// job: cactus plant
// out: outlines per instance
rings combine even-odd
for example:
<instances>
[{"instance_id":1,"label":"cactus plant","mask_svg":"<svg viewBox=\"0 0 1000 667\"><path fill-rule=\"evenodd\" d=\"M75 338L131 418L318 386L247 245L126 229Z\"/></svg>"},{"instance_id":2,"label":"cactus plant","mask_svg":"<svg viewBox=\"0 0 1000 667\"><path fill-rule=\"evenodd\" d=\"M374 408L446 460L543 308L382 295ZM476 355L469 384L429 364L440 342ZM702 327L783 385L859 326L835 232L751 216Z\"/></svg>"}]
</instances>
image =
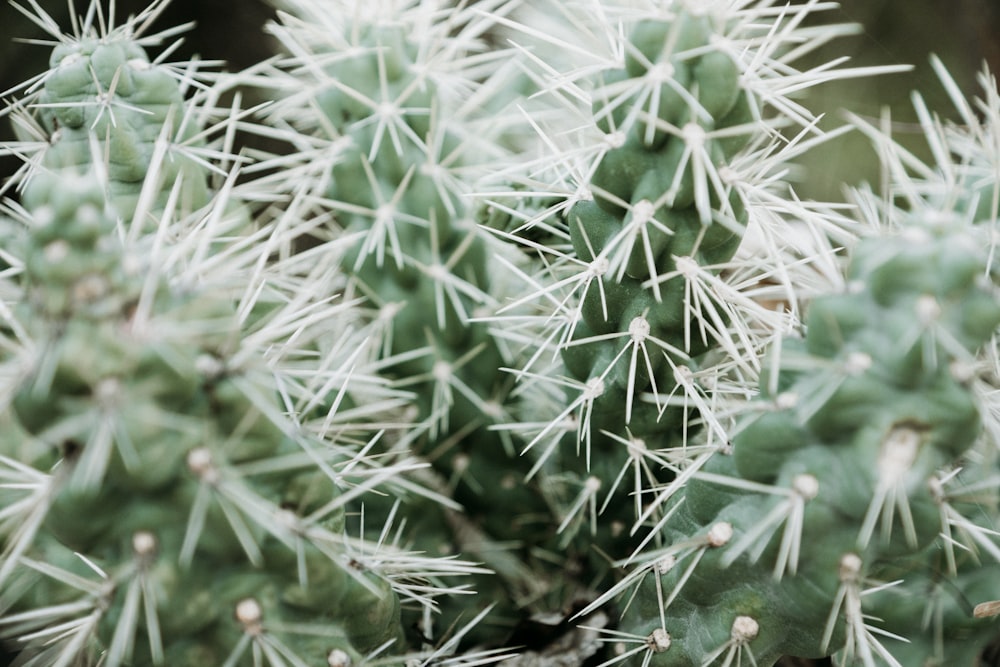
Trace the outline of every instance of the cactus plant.
<instances>
[{"instance_id":1,"label":"cactus plant","mask_svg":"<svg viewBox=\"0 0 1000 667\"><path fill-rule=\"evenodd\" d=\"M979 665L987 645L995 640L996 546L995 428L996 328L1000 321L993 242L997 216L990 165L997 114L977 120L938 60L933 62L968 126L946 127L932 117L918 95L913 96L934 161L924 165L881 130L855 117L855 122L874 142L885 168L886 196L861 188L854 196L869 228L882 231L853 248L841 292L813 299L808 308L803 334L776 345L761 381L758 403L727 443L686 484L665 490L670 518L660 548L635 555L614 594L626 594L622 627L607 638L618 645L618 663L647 665L772 664L783 654L818 657L834 654L841 665ZM982 109L996 110L996 84L984 73Z\"/></svg>"},{"instance_id":2,"label":"cactus plant","mask_svg":"<svg viewBox=\"0 0 1000 667\"><path fill-rule=\"evenodd\" d=\"M564 534L557 547L586 564L583 570L611 585L608 558L620 558L649 541L642 526L667 521L658 487L677 473L686 480L727 437L726 412L752 391L747 384L760 371L759 357L769 338L795 324L800 301L834 272L827 263L834 254L829 238L847 240L852 233L836 214L817 205L799 205L780 174L800 151L829 138L813 128L814 118L782 94L789 76L805 87L823 83L826 74L792 73L795 59L810 47L811 32L800 25L815 6L802 5L775 12L769 3L677 3L634 7L626 3L594 2L589 21L575 15L577 5L557 2L538 10L567 20L577 31L564 35L555 20L548 31L527 20L516 26L532 53L556 46L593 54L589 63L570 63L568 70L537 74L559 104L561 125L542 115L537 122L547 145L565 152L529 161L530 175L493 199L493 222L499 235L541 258L538 268L513 267L525 279L527 294L502 308L495 321L526 311L542 325L533 333L533 355L517 373L523 381L517 390L534 399L519 419L502 427L523 435L541 487L558 478L554 522ZM768 289L786 304L786 312L768 307ZM573 133L565 130L565 115L573 114ZM745 237L755 237L757 254L752 255ZM845 70L838 77L876 73ZM799 243L803 231L817 243ZM579 45L580 33L593 38Z\"/></svg>"},{"instance_id":3,"label":"cactus plant","mask_svg":"<svg viewBox=\"0 0 1000 667\"><path fill-rule=\"evenodd\" d=\"M10 91L22 95L8 107L20 137L0 150L25 157L25 167L3 187L0 299L0 634L25 665L477 665L505 661L523 644L515 664L771 665L785 655L833 658L839 666L974 664L995 630L996 570L996 327L1000 320L990 249L998 204L992 119L1000 117L994 83L985 75L984 122L944 78L967 129L943 126L916 100L935 164L923 165L878 128L854 118L886 164L886 199L860 188L849 203L800 202L787 180L797 156L849 129L824 131L798 93L832 78L885 73L899 68L795 67L801 57L854 28L809 23L834 3L753 1L275 0L274 59L232 76L146 54L180 29L148 34L165 0L120 23L94 0L66 35L34 0L23 10L56 41L48 72ZM233 153L239 133L268 139L268 148ZM239 87L273 101L243 111Z\"/></svg>"},{"instance_id":4,"label":"cactus plant","mask_svg":"<svg viewBox=\"0 0 1000 667\"><path fill-rule=\"evenodd\" d=\"M28 91L14 108L21 141L16 150L28 158L21 175L40 168L57 169L100 161L105 172L110 200L123 220L131 223L138 210L139 225L149 224L144 215L166 204L171 188L178 188L175 206L188 213L209 203L208 176L213 170L225 176L225 162L205 157L212 148L205 139L221 129L206 129L205 123L215 112L212 107L224 90L212 85L213 73L201 71L212 63L189 62L175 67L149 58L145 47L158 46L184 28L145 35L167 3L159 0L119 25L113 13L105 19L101 5L92 3L86 15L80 18L72 34L64 34L58 24L38 5L30 15L57 42L50 55L50 70L9 92Z\"/></svg>"},{"instance_id":5,"label":"cactus plant","mask_svg":"<svg viewBox=\"0 0 1000 667\"><path fill-rule=\"evenodd\" d=\"M539 583L518 560L547 533L547 524L539 523L540 535L517 537L525 545L513 559L502 545L508 518L493 511L500 505L526 517L546 510L539 491L519 484L529 469L501 434L488 428L503 423L511 380L499 370L513 364L509 347L479 318L496 310L504 292L504 281L491 271L493 256L506 250L477 226L470 196L473 176L505 154L503 133L481 109L502 106L512 100L507 69L495 66L508 54L484 50L483 35L509 3L492 1L452 10L446 2L375 2L363 7L355 2L280 1L280 21L269 28L289 55L262 81L277 99L265 116L266 125L285 129L282 135L293 147L312 146L310 150L276 157L275 191L285 192L300 218L292 227L312 236L311 244L329 250L324 261L343 269L345 297L359 300L375 330L367 346L368 362L415 398L410 416L393 427L403 435L383 440L386 454L404 445L433 465L434 486L445 491L463 510L410 506L417 547L429 550L461 550L499 573L505 584L530 596ZM434 626L422 621L424 635L435 638L461 616L473 618L483 606L481 599L465 598L474 609L447 610ZM509 616L502 603L483 627ZM496 584L496 577L477 583L482 591ZM499 470L504 483L486 483Z\"/></svg>"},{"instance_id":6,"label":"cactus plant","mask_svg":"<svg viewBox=\"0 0 1000 667\"><path fill-rule=\"evenodd\" d=\"M3 619L4 629L35 637L27 645L35 664L75 665L103 653L106 664L249 664L251 652L298 660L340 652L354 659L400 637L398 599L387 578L356 568L344 530L344 503L337 500L342 467L358 462L349 452L319 454L328 474L301 460L313 446L280 418L277 389L261 382L252 364L236 364L239 324L228 294L173 289L134 253L115 247L115 221L99 178L62 171L58 178L37 174L24 197L31 224L24 262L25 307L16 322L32 335L32 346L6 361L10 394L6 401L24 434L4 449L5 477L25 481L8 494L3 578L26 608ZM341 617L317 634L313 624L325 615ZM39 574L56 581L43 584L41 597L30 587ZM75 628L66 635L48 628L63 619Z\"/></svg>"},{"instance_id":7,"label":"cactus plant","mask_svg":"<svg viewBox=\"0 0 1000 667\"><path fill-rule=\"evenodd\" d=\"M319 331L350 341L351 330L317 326L324 319L344 317L347 306L302 288L323 274L299 276L291 264L278 262L279 281L259 266L270 255L269 227L243 238L220 215L231 208L231 186L212 192L206 170L177 174L164 199L134 209L117 184L116 157L109 166L102 158L133 139L133 125L120 119L100 136L84 125L70 147L96 159L53 159L66 134L20 177L21 203L10 210L24 231L10 248L15 308L4 309L3 479L2 633L18 640L24 665L267 664L356 664L365 657L406 654L400 605L430 606L440 589L438 576L463 571L463 562L410 556L384 539L376 544L362 539L354 518L360 497L413 466L405 461L387 464L371 459L354 439L341 442L286 413L312 403L325 403L332 419L344 359L330 353L305 376L295 364L336 347L317 339ZM95 77L107 73L87 56L136 54L135 19L122 28L58 45L53 81L81 60ZM163 186L163 168L144 172L141 154L134 165L146 179L128 185L133 193L152 193ZM120 231L140 211L155 223ZM54 108L89 109L89 97ZM177 94L169 114L186 112ZM214 168L236 159L224 152ZM186 239L187 224L201 233ZM281 340L291 332L299 347ZM64 51L83 54L67 62Z\"/></svg>"},{"instance_id":8,"label":"cactus plant","mask_svg":"<svg viewBox=\"0 0 1000 667\"><path fill-rule=\"evenodd\" d=\"M983 420L971 383L976 377L975 355L1000 323L1000 307L992 285L982 285L987 266L978 238L966 225L925 219L921 210L898 236L867 239L855 248L847 275L849 290L812 301L803 338L786 340L761 386L758 412L735 433L730 449L713 456L671 500L664 547L641 554L641 563L623 582L640 582L625 616L622 632L650 639L630 652L649 655L650 665L684 665L740 655L752 664L771 664L783 654L818 657L841 651L843 664L926 664L934 658L970 665L996 629L962 610L963 594L980 603L1000 593L992 583L997 566L981 563L976 555L997 507L986 495L971 503L965 490L990 485L992 464L972 466ZM928 629L914 631L915 610L932 604Z\"/></svg>"}]
</instances>

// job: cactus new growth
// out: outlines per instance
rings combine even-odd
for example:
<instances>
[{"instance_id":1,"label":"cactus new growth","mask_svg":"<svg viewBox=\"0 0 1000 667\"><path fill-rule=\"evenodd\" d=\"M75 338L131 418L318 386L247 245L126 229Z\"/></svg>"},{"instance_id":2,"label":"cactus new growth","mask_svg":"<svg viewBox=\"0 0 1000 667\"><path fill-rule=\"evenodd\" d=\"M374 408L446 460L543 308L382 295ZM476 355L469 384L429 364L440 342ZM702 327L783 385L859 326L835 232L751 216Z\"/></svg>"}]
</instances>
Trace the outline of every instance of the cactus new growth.
<instances>
[{"instance_id":1,"label":"cactus new growth","mask_svg":"<svg viewBox=\"0 0 1000 667\"><path fill-rule=\"evenodd\" d=\"M165 64L162 57L151 61L145 47L160 44L184 28L144 35L167 3L159 0L122 25L115 25L115 16L104 17L101 5L91 3L89 13L74 25L74 34L63 34L58 24L39 7L32 18L54 38L48 71L17 88L28 92L15 106L15 118L21 141L18 152L30 157L23 171L84 166L98 159L106 172L108 197L118 215L128 223L139 211L140 225L149 224L144 215L165 205L171 188L178 188L175 205L182 213L195 210L209 203L208 176L213 170L225 174L224 162L211 158L205 124L214 112L212 105L223 92L212 84L213 74L201 71L208 63Z\"/></svg>"},{"instance_id":2,"label":"cactus new growth","mask_svg":"<svg viewBox=\"0 0 1000 667\"><path fill-rule=\"evenodd\" d=\"M890 73L904 68L800 64L851 26L823 23L835 2L752 0L271 0L277 12L265 30L276 57L237 73L211 62L167 62L186 26L152 32L168 0L118 22L114 3L92 0L66 31L36 0L15 7L49 35L49 69L6 92L17 139L0 147L25 162L0 192L0 567L0 638L19 667L349 667L477 665L771 666L788 656L830 660L839 667L985 667L1000 599L1000 413L996 239L1000 95L987 72L979 105L969 104L935 61L964 126L942 124L916 95L914 99L934 162L926 165L861 118L826 131L805 92L832 79ZM846 202L802 202L789 182L796 158L854 128L869 137L885 170L885 193L858 186Z\"/></svg>"}]
</instances>

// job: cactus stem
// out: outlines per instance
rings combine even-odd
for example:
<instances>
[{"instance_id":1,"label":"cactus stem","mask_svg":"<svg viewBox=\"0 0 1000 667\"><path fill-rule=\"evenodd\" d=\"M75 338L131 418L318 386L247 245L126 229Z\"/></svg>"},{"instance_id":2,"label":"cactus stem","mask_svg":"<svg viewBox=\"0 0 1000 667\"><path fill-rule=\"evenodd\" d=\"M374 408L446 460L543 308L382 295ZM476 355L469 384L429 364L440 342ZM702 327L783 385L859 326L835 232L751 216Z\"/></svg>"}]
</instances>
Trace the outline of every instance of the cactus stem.
<instances>
[{"instance_id":1,"label":"cactus stem","mask_svg":"<svg viewBox=\"0 0 1000 667\"><path fill-rule=\"evenodd\" d=\"M661 623L665 617L666 611L680 593L695 570L707 550L720 548L729 543L734 534L734 528L729 522L721 521L712 525L706 534L673 545L650 565L643 566L640 578L651 569L656 573L655 583ZM678 562L688 556L692 556L688 565L675 584L669 595L664 599L661 579L663 567L670 569Z\"/></svg>"},{"instance_id":2,"label":"cactus stem","mask_svg":"<svg viewBox=\"0 0 1000 667\"><path fill-rule=\"evenodd\" d=\"M954 548L957 544L963 551L975 554L981 549L989 553L992 558L1000 561L1000 549L994 541L996 533L994 530L978 525L952 506L951 501L955 499L976 501L978 489L974 488L946 490L945 485L957 476L961 469L956 469L943 478L933 477L928 481L933 496L938 504L944 538L943 542L950 572L956 573L956 565Z\"/></svg>"},{"instance_id":3,"label":"cactus stem","mask_svg":"<svg viewBox=\"0 0 1000 667\"><path fill-rule=\"evenodd\" d=\"M743 665L743 655L751 641L756 638L760 630L758 622L750 616L740 615L734 619L730 632L730 637L724 644L707 655L704 660L700 663L700 667L708 667L713 664L725 653L725 656L721 663L725 667L738 666ZM750 664L757 665L756 661L750 654Z\"/></svg>"},{"instance_id":4,"label":"cactus stem","mask_svg":"<svg viewBox=\"0 0 1000 667\"><path fill-rule=\"evenodd\" d=\"M844 660L849 661L853 658L858 658L864 667L877 667L876 656L892 667L902 667L898 661L885 649L875 636L872 629L865 622L866 618L862 606L862 596L883 589L885 585L865 590L861 589L864 583L862 559L857 554L848 552L841 556L838 567L838 576L841 582L829 614L821 643L821 650L827 651L837 619L842 614L846 622L847 638L844 651ZM903 639L878 629L879 633L895 639Z\"/></svg>"},{"instance_id":5,"label":"cactus stem","mask_svg":"<svg viewBox=\"0 0 1000 667\"><path fill-rule=\"evenodd\" d=\"M644 440L633 435L626 426L627 437L605 431L604 434L625 447L628 453L628 457L612 483L607 495L605 502L600 511L602 512L614 496L626 473L631 469L633 473L633 494L635 505L635 517L643 514L643 482L655 479L654 468L650 466L649 461L653 462L657 467L670 468L672 464L667 458L650 449Z\"/></svg>"},{"instance_id":6,"label":"cactus stem","mask_svg":"<svg viewBox=\"0 0 1000 667\"><path fill-rule=\"evenodd\" d=\"M789 487L774 487L707 473L698 473L697 478L752 492L785 496L764 518L749 529L730 547L721 559L721 566L727 567L743 554L748 552L752 562L757 562L779 527L784 526L780 545L773 572L774 579L779 582L785 573L794 575L797 570L805 503L817 496L819 491L819 483L816 477L807 473L796 475Z\"/></svg>"}]
</instances>

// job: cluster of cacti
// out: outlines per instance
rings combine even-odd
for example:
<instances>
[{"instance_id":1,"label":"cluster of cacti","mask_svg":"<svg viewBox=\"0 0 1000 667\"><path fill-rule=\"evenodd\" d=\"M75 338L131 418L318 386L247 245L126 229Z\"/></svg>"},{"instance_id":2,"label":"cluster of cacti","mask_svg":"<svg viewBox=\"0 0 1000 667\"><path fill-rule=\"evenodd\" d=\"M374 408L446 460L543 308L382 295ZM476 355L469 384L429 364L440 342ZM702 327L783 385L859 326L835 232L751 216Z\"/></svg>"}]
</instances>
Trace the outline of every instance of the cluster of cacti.
<instances>
[{"instance_id":1,"label":"cluster of cacti","mask_svg":"<svg viewBox=\"0 0 1000 667\"><path fill-rule=\"evenodd\" d=\"M402 604L430 605L441 586L437 576L462 571L465 564L448 558L441 562L400 552L393 543L367 542L352 517L366 493L413 467L401 459L389 465L367 456L361 444L312 429L298 415L308 403L325 402L332 418L347 355L325 354L320 364L303 373L300 359L351 341L349 327L329 325L344 313L323 291L319 274L279 260L273 271L258 266L269 259L268 226L243 238L220 221L237 198L211 190L207 170L176 172L163 182L173 156L160 154L154 169L148 151L156 137L132 135L136 123L121 117L103 127L104 141L82 126L67 150L79 155L50 160L67 135L55 128L42 160L24 173L19 206L10 208L23 229L9 240L9 285L14 303L4 308L3 485L0 630L18 641L21 665L143 665L358 664L366 657L408 653L400 616ZM139 54L131 31L84 27L57 47L56 66L42 83L60 82L83 61L78 77L107 75L120 82ZM134 80L126 101L92 88L53 108L88 110L95 99L138 117L181 118L190 110L181 94L158 95L170 77L153 67ZM25 119L52 109L48 101L28 102ZM217 149L211 167L218 170L235 157ZM126 228L129 218L138 211L154 224ZM142 207L133 196L163 192ZM297 341L294 351L282 351L290 335Z\"/></svg>"},{"instance_id":2,"label":"cluster of cacti","mask_svg":"<svg viewBox=\"0 0 1000 667\"><path fill-rule=\"evenodd\" d=\"M616 1L275 0L279 20L267 27L279 57L243 73L207 75L196 63L168 65L144 51L177 31L145 35L167 0L120 24L93 0L68 35L34 1L26 12L57 41L48 72L11 91L20 140L3 149L26 157L4 209L11 242L0 251L0 633L25 665L430 665L499 663L524 643L522 664L771 665L782 656L834 657L838 664L973 665L997 628L964 607L1000 599L994 406L996 348L979 353L1000 322L990 247L999 198L989 127L951 90L970 131L944 130L917 104L937 165L927 168L864 122L892 178L887 201L859 190L853 224L840 205L800 202L785 179L795 158L816 143L836 139L794 95L826 80L895 69L795 69L802 57L849 27L807 24L831 3L728 0ZM532 632L565 633L580 609L590 638L559 656ZM269 149L233 154L236 135L266 138ZM986 114L1000 119L995 88L987 80ZM241 111L239 88L268 103Z\"/></svg>"}]
</instances>

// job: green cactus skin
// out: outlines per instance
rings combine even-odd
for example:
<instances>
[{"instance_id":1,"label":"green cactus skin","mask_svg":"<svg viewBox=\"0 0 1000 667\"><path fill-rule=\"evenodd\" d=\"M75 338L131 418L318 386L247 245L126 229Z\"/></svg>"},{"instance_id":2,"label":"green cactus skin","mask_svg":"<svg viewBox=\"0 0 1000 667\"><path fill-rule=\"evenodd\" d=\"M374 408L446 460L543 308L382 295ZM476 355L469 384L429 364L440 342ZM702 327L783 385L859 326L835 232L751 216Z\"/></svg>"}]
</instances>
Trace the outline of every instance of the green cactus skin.
<instances>
[{"instance_id":1,"label":"green cactus skin","mask_svg":"<svg viewBox=\"0 0 1000 667\"><path fill-rule=\"evenodd\" d=\"M602 430L621 434L626 426L635 437L645 438L676 430L675 419L661 415L662 406L638 399L645 391L660 395L672 384L664 377L679 365L690 366L709 346L696 332L699 306L690 306L689 279L702 270L717 274L737 249L748 217L738 191L717 176L739 151L746 149L763 129L753 123L762 103L740 83L740 65L718 39L728 30L711 13L695 12L680 4L664 18L636 21L625 45L624 69L607 71L593 96L593 118L611 146L597 163L588 186L594 197L577 202L566 212L566 223L576 258L593 267L601 282L588 290L580 305L581 321L572 324L572 336L560 350L569 372L583 384L600 378L602 393L594 400L590 434L597 438ZM640 346L646 351L638 361L632 351Z\"/></svg>"},{"instance_id":2,"label":"green cactus skin","mask_svg":"<svg viewBox=\"0 0 1000 667\"><path fill-rule=\"evenodd\" d=\"M1000 323L1000 303L992 286L984 286L985 258L968 226L916 222L895 237L865 239L855 249L848 273L848 293L816 299L809 307L805 339L785 341L778 370L761 381L762 410L736 433L730 453L716 454L672 500L677 508L663 538L668 547L642 555L637 592L623 619L623 632L650 640L624 664L660 665L731 664L737 649L760 665L772 665L782 654L819 658L839 651L844 664L970 664L996 630L991 622L973 618L963 603L995 599L1000 592L993 565L979 566L979 545L970 537L992 525L998 506L994 495L973 503L954 502L948 491L986 480L992 472L966 463L982 431L981 413L969 381L974 356ZM911 641L909 645L874 634L883 630ZM898 580L903 583L861 596L871 588ZM941 615L923 615L930 600Z\"/></svg>"},{"instance_id":3,"label":"green cactus skin","mask_svg":"<svg viewBox=\"0 0 1000 667\"><path fill-rule=\"evenodd\" d=\"M153 255L139 247L122 248L99 179L62 171L58 177L36 175L24 194L24 206L33 216L23 273L26 293L19 317L23 327L37 336L37 348L7 365L20 370L10 407L26 438L41 444L36 458L21 461L43 479L44 493L30 513L29 532L5 524L2 579L23 595L0 620L0 629L7 637L35 636L24 649L39 664L74 665L103 653L107 665L215 664L258 665L260 651L271 665L291 659L324 665L332 653L356 662L376 649L404 652L398 595L387 577L360 565L345 532L345 504L337 502L341 487L355 484L336 470L359 463L348 450L322 449L282 420L276 386L265 383L270 374L227 365L242 332L227 291L180 291L136 257ZM47 647L48 628L75 615L91 619ZM33 588L25 584L39 575L32 563L46 563L41 572L56 579ZM24 453L5 438L6 469ZM300 457L309 451L325 460L321 469ZM8 490L13 502L25 500Z\"/></svg>"}]
</instances>

